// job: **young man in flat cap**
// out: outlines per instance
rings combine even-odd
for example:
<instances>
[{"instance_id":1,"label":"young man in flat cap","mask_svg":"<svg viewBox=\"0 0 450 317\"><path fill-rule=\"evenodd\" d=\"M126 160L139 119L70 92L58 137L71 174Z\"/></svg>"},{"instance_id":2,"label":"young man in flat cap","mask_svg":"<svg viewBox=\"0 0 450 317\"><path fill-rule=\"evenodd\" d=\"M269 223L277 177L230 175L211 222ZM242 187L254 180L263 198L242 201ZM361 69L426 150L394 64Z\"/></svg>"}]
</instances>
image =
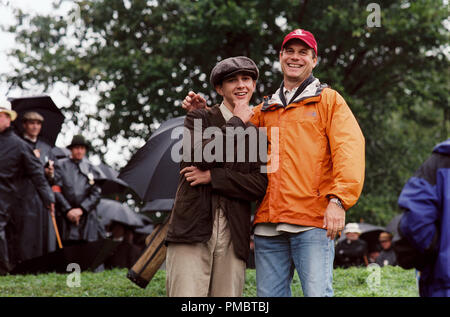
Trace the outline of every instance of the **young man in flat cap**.
<instances>
[{"instance_id":1,"label":"young man in flat cap","mask_svg":"<svg viewBox=\"0 0 450 317\"><path fill-rule=\"evenodd\" d=\"M272 154L272 150L278 150L279 165L275 172L268 175L269 181L267 193L254 218L255 250L255 258L258 296L291 296L290 286L293 275L293 266L297 270L305 296L333 296L332 279L333 275L334 239L337 233L345 227L345 211L354 205L359 197L363 187L365 163L364 152L364 137L354 116L345 101L339 93L322 83L312 75L312 71L317 64L317 43L312 33L301 29L296 29L285 36L280 50L279 59L284 79L279 89L269 98L265 98L264 102L255 108L251 122L260 127L267 127L269 139L269 158ZM206 106L206 100L191 91L182 103L185 109L202 107ZM276 149L270 137L272 128L279 129L279 142Z\"/></svg>"},{"instance_id":2,"label":"young man in flat cap","mask_svg":"<svg viewBox=\"0 0 450 317\"><path fill-rule=\"evenodd\" d=\"M52 152L52 146L45 141L39 137L42 127L44 121L44 117L39 113L34 111L30 111L25 113L22 119L23 132L23 136L24 140L28 142L33 148L35 154L41 161L45 167L45 172L48 179L50 180L53 178L54 170L53 164L56 158Z\"/></svg>"},{"instance_id":3,"label":"young man in flat cap","mask_svg":"<svg viewBox=\"0 0 450 317\"><path fill-rule=\"evenodd\" d=\"M222 296L242 296L245 279L246 261L249 255L251 202L259 200L264 196L267 184L267 177L261 170L263 159L251 160L249 138L243 131L252 130L258 135L256 127L249 123L253 113L249 107L249 103L256 85L258 70L254 62L246 57L239 56L226 59L218 63L211 72L211 83L223 98L223 102L211 108L192 111L186 115L183 154L181 165L180 179L166 240L168 244L166 262L166 287L168 296L187 297ZM214 160L204 156L197 160L196 154L198 150L207 156L207 149L220 139L214 153ZM205 130L216 127L216 132L213 137L202 136ZM244 153L239 153L238 141L245 142ZM200 133L200 142L196 142L195 133ZM236 158L243 154L245 159L240 161ZM235 154L230 158L230 150ZM254 145L258 138L251 141Z\"/></svg>"},{"instance_id":4,"label":"young man in flat cap","mask_svg":"<svg viewBox=\"0 0 450 317\"><path fill-rule=\"evenodd\" d=\"M53 212L54 208L54 195L45 177L41 162L34 154L31 148L19 137L14 133L11 126L11 122L17 118L17 113L11 109L11 104L5 100L0 102L0 275L4 274L12 269L12 264L9 250L13 250L15 246L13 241L7 241L6 232L6 228L10 219L10 213L15 211L11 208L18 202L23 201L27 197L19 190L18 183L22 181L25 176L30 178L47 210Z\"/></svg>"},{"instance_id":5,"label":"young man in flat cap","mask_svg":"<svg viewBox=\"0 0 450 317\"><path fill-rule=\"evenodd\" d=\"M55 193L60 218L61 228L61 237L63 241L63 245L73 245L98 240L99 236L96 208L101 196L101 189L96 180L100 178L101 173L98 168L88 161L85 157L89 144L82 135L75 135L72 140L71 144L67 147L71 152L71 157L58 160L55 165L55 177L53 189Z\"/></svg>"}]
</instances>

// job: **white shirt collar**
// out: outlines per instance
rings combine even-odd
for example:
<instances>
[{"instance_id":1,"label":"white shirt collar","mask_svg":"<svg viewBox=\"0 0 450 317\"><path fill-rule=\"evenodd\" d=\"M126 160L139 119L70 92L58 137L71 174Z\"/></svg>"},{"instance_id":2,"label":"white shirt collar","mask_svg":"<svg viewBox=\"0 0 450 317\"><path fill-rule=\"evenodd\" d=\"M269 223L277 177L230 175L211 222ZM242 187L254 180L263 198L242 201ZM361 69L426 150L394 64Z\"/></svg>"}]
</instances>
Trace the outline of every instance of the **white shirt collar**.
<instances>
[{"instance_id":1,"label":"white shirt collar","mask_svg":"<svg viewBox=\"0 0 450 317\"><path fill-rule=\"evenodd\" d=\"M230 120L234 115L226 106L223 101L222 102L219 108L225 120L226 121Z\"/></svg>"}]
</instances>

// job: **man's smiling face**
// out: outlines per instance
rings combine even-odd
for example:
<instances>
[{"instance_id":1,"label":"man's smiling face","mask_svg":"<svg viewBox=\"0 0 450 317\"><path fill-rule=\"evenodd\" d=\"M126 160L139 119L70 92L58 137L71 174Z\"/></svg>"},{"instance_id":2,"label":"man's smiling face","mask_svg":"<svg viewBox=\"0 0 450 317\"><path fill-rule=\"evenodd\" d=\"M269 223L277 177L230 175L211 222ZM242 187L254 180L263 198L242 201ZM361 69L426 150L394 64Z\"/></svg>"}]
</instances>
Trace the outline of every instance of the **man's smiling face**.
<instances>
[{"instance_id":1,"label":"man's smiling face","mask_svg":"<svg viewBox=\"0 0 450 317\"><path fill-rule=\"evenodd\" d=\"M281 66L284 76L285 80L293 81L301 83L311 74L313 69L317 63L317 57L313 57L313 50L302 41L294 39L290 41L286 44L281 52L279 57Z\"/></svg>"}]
</instances>

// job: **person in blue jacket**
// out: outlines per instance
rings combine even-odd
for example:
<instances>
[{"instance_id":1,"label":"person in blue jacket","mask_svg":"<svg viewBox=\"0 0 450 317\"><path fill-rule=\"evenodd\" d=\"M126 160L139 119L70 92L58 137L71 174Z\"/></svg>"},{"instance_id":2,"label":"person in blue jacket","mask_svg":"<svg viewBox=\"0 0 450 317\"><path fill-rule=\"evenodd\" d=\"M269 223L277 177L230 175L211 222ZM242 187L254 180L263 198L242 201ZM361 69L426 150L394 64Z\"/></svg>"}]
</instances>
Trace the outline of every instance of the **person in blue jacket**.
<instances>
[{"instance_id":1,"label":"person in blue jacket","mask_svg":"<svg viewBox=\"0 0 450 317\"><path fill-rule=\"evenodd\" d=\"M426 259L426 263L420 274L419 285L420 296L427 297L450 297L450 138L435 147L431 156L422 165L412 178L408 180L399 197L398 205L406 211L400 221L399 228L402 234Z\"/></svg>"}]
</instances>

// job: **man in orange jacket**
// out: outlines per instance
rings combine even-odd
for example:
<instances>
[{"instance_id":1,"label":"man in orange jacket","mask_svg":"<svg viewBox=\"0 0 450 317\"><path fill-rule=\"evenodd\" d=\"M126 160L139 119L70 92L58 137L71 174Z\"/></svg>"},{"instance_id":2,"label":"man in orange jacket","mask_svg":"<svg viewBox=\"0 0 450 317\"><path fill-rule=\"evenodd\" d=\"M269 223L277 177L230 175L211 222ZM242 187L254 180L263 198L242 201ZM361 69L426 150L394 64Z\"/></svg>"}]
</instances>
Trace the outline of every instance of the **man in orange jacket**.
<instances>
[{"instance_id":1,"label":"man in orange jacket","mask_svg":"<svg viewBox=\"0 0 450 317\"><path fill-rule=\"evenodd\" d=\"M305 296L333 296L332 284L335 235L345 226L345 211L355 204L362 190L365 166L364 137L354 116L342 96L314 77L311 72L317 64L317 43L313 35L306 30L298 29L287 34L282 43L279 58L284 77L281 86L270 98L266 97L263 103L254 108L254 115L251 122L260 127L266 127L269 141L268 186L265 197L258 209L254 219L256 277L258 296L291 296L290 286L295 266L299 276ZM205 99L191 91L182 103L187 110L206 106Z\"/></svg>"}]
</instances>

